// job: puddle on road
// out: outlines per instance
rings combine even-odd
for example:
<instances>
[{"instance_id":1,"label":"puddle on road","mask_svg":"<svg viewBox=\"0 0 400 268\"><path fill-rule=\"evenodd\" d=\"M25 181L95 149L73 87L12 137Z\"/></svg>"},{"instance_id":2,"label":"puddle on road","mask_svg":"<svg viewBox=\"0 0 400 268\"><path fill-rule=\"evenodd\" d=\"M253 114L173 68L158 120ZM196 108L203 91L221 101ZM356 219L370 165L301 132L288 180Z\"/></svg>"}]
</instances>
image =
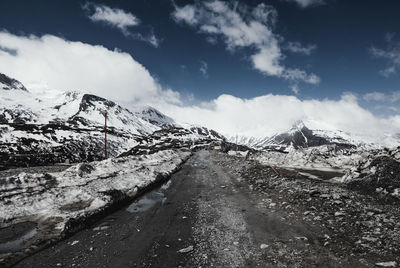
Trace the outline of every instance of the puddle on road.
<instances>
[{"instance_id":1,"label":"puddle on road","mask_svg":"<svg viewBox=\"0 0 400 268\"><path fill-rule=\"evenodd\" d=\"M6 253L15 252L21 249L25 242L34 237L37 233L36 223L35 225L36 226L32 228L27 230L21 235L13 235L12 239L10 236L9 241L0 243L0 253ZM8 228L13 228L11 227L7 227L2 230L2 232L6 232ZM9 232L13 232L15 230L9 230Z\"/></svg>"},{"instance_id":2,"label":"puddle on road","mask_svg":"<svg viewBox=\"0 0 400 268\"><path fill-rule=\"evenodd\" d=\"M344 172L336 171L332 170L332 171L321 170L315 169L317 170L304 170L298 169L300 170L297 170L299 174L307 177L313 179L325 181L329 180L336 177L342 177L344 174Z\"/></svg>"},{"instance_id":3,"label":"puddle on road","mask_svg":"<svg viewBox=\"0 0 400 268\"><path fill-rule=\"evenodd\" d=\"M167 198L165 197L164 193L169 187L171 183L171 179L169 181L165 183L160 187L156 189L145 194L138 199L136 200L130 205L126 208L127 211L133 213L138 213L146 211L150 209L156 205L157 204L164 204Z\"/></svg>"},{"instance_id":4,"label":"puddle on road","mask_svg":"<svg viewBox=\"0 0 400 268\"><path fill-rule=\"evenodd\" d=\"M170 186L172 181L171 180L167 180L169 181L165 183L159 188L163 191L167 190Z\"/></svg>"},{"instance_id":5,"label":"puddle on road","mask_svg":"<svg viewBox=\"0 0 400 268\"><path fill-rule=\"evenodd\" d=\"M284 176L294 176L297 174L311 179L323 181L327 181L333 178L337 177L341 177L345 174L341 171L331 170L311 169L290 168L279 168L279 172Z\"/></svg>"}]
</instances>

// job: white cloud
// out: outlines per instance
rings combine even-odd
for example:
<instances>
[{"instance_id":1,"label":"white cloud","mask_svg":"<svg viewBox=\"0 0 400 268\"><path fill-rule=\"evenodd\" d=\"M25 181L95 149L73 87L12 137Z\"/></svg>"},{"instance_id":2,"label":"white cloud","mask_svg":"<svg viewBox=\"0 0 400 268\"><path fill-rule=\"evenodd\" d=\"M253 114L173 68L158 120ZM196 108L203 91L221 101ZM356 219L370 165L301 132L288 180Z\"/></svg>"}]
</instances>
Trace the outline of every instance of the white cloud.
<instances>
[{"instance_id":1,"label":"white cloud","mask_svg":"<svg viewBox=\"0 0 400 268\"><path fill-rule=\"evenodd\" d=\"M369 101L384 101L388 98L387 97L385 94L378 92L370 92L372 93L368 93L363 96L364 100Z\"/></svg>"},{"instance_id":2,"label":"white cloud","mask_svg":"<svg viewBox=\"0 0 400 268\"><path fill-rule=\"evenodd\" d=\"M282 57L281 52L277 44L274 44L272 47L268 48L260 48L260 50L255 54L251 56L253 67L258 70L265 74L273 76L278 76L278 77L282 76L283 73L285 69L284 68L281 64L280 62Z\"/></svg>"},{"instance_id":3,"label":"white cloud","mask_svg":"<svg viewBox=\"0 0 400 268\"><path fill-rule=\"evenodd\" d=\"M388 67L378 72L381 74L381 75L387 78L396 73L397 71L395 67L393 66L389 66L391 67Z\"/></svg>"},{"instance_id":4,"label":"white cloud","mask_svg":"<svg viewBox=\"0 0 400 268\"><path fill-rule=\"evenodd\" d=\"M376 110L380 110L384 112L398 113L400 111L398 107L396 106L380 105L375 105L374 108Z\"/></svg>"},{"instance_id":5,"label":"white cloud","mask_svg":"<svg viewBox=\"0 0 400 268\"><path fill-rule=\"evenodd\" d=\"M206 36L206 41L211 44L213 45L217 44L218 41L217 38L216 38L212 36L208 36L207 38Z\"/></svg>"},{"instance_id":6,"label":"white cloud","mask_svg":"<svg viewBox=\"0 0 400 268\"><path fill-rule=\"evenodd\" d=\"M244 99L225 94L214 100L197 105L189 106L163 106L161 110L181 122L189 122L205 126L216 130L224 134L235 135L235 134L259 137L266 137L288 129L296 120L305 120L310 128L338 130L337 129L363 136L367 136L373 139L378 139L383 136L383 133L400 133L400 125L399 116L395 117L381 118L374 115L370 112L359 105L356 97L351 94L346 94L342 96L340 100L318 100L314 99L308 100L301 100L294 96L274 95L270 94L250 99Z\"/></svg>"},{"instance_id":7,"label":"white cloud","mask_svg":"<svg viewBox=\"0 0 400 268\"><path fill-rule=\"evenodd\" d=\"M373 92L367 93L363 95L363 99L367 101L384 102L390 103L394 103L400 101L400 91L394 91L389 93L375 92L377 91Z\"/></svg>"},{"instance_id":8,"label":"white cloud","mask_svg":"<svg viewBox=\"0 0 400 268\"><path fill-rule=\"evenodd\" d=\"M289 42L285 48L286 49L294 53L297 53L307 55L311 55L311 54L317 47L316 45L312 45L304 46L299 42Z\"/></svg>"},{"instance_id":9,"label":"white cloud","mask_svg":"<svg viewBox=\"0 0 400 268\"><path fill-rule=\"evenodd\" d=\"M208 78L208 64L204 61L200 61L200 70L199 68L200 73L204 76L202 77Z\"/></svg>"},{"instance_id":10,"label":"white cloud","mask_svg":"<svg viewBox=\"0 0 400 268\"><path fill-rule=\"evenodd\" d=\"M396 114L400 111L397 106L399 106L400 100L400 91L395 91L383 93L384 92L378 92L374 91L376 92L371 92L367 93L362 96L365 101L369 103L367 104L377 112L381 114L389 115L392 114L392 115Z\"/></svg>"},{"instance_id":11,"label":"white cloud","mask_svg":"<svg viewBox=\"0 0 400 268\"><path fill-rule=\"evenodd\" d=\"M89 18L94 22L104 22L110 25L118 28L124 33L128 32L128 27L135 26L140 24L140 20L130 12L125 12L124 10L115 8L111 8L107 6L98 4L91 3L87 3L82 7L90 12L93 7L93 14L89 15Z\"/></svg>"},{"instance_id":12,"label":"white cloud","mask_svg":"<svg viewBox=\"0 0 400 268\"><path fill-rule=\"evenodd\" d=\"M253 9L252 14L255 20L262 22L265 24L270 25L275 25L277 21L278 14L276 10L272 6L262 3L257 6L257 7Z\"/></svg>"},{"instance_id":13,"label":"white cloud","mask_svg":"<svg viewBox=\"0 0 400 268\"><path fill-rule=\"evenodd\" d=\"M179 23L185 23L190 26L197 29L201 33L207 35L208 40L215 42L217 37L221 38L229 51L233 52L237 49L245 48L254 51L249 57L254 68L266 75L279 77L290 80L298 80L313 84L319 83L320 79L314 74L307 74L306 72L296 68L292 69L285 67L282 63L285 57L281 50L279 43L280 36L275 35L272 31L275 25L277 17L277 11L272 7L262 3L252 9L242 4L229 3L217 0L210 0L212 1L198 2L180 7L175 6L175 10L172 14L173 19Z\"/></svg>"},{"instance_id":14,"label":"white cloud","mask_svg":"<svg viewBox=\"0 0 400 268\"><path fill-rule=\"evenodd\" d=\"M290 87L292 91L295 95L298 95L300 91L299 87L297 86L299 85L293 85Z\"/></svg>"},{"instance_id":15,"label":"white cloud","mask_svg":"<svg viewBox=\"0 0 400 268\"><path fill-rule=\"evenodd\" d=\"M300 7L305 8L307 7L320 5L325 4L325 1L321 0L282 0L285 1L290 2L294 2L298 4Z\"/></svg>"},{"instance_id":16,"label":"white cloud","mask_svg":"<svg viewBox=\"0 0 400 268\"><path fill-rule=\"evenodd\" d=\"M152 31L147 35L143 35L140 33L130 31L129 28L140 25L141 23L139 19L131 13L117 8L112 8L105 5L87 2L81 7L88 12L88 16L91 21L96 22L102 22L110 26L118 28L125 36L134 38L135 39L147 42L151 44L157 48L159 46L160 40L156 37Z\"/></svg>"},{"instance_id":17,"label":"white cloud","mask_svg":"<svg viewBox=\"0 0 400 268\"><path fill-rule=\"evenodd\" d=\"M371 47L369 50L372 55L377 58L379 58L386 59L388 67L384 69L379 71L380 74L385 77L388 77L392 75L397 73L397 69L400 65L400 42L396 43L393 39L394 35L387 34L385 38L385 39L387 43L387 47L386 49L382 49L374 47Z\"/></svg>"},{"instance_id":18,"label":"white cloud","mask_svg":"<svg viewBox=\"0 0 400 268\"><path fill-rule=\"evenodd\" d=\"M400 101L400 91L396 91L392 93L391 97L391 101L394 102Z\"/></svg>"},{"instance_id":19,"label":"white cloud","mask_svg":"<svg viewBox=\"0 0 400 268\"><path fill-rule=\"evenodd\" d=\"M185 22L190 25L196 25L198 22L197 18L196 11L195 7L191 5L187 5L181 8L176 8L173 14L173 17L176 21L181 22Z\"/></svg>"},{"instance_id":20,"label":"white cloud","mask_svg":"<svg viewBox=\"0 0 400 268\"><path fill-rule=\"evenodd\" d=\"M297 80L301 80L308 83L312 84L316 84L320 83L320 79L317 75L313 74L307 74L305 71L297 69L285 69L281 76L287 79L296 81Z\"/></svg>"},{"instance_id":21,"label":"white cloud","mask_svg":"<svg viewBox=\"0 0 400 268\"><path fill-rule=\"evenodd\" d=\"M146 68L132 58L130 54L115 50L111 50L99 45L92 45L80 42L73 42L51 35L45 35L41 37L33 36L18 36L2 31L0 35L0 47L16 52L15 54L0 50L0 72L4 73L21 81L27 88L32 90L45 88L61 90L81 90L119 101L162 101L179 102L179 94L171 90L163 90Z\"/></svg>"}]
</instances>

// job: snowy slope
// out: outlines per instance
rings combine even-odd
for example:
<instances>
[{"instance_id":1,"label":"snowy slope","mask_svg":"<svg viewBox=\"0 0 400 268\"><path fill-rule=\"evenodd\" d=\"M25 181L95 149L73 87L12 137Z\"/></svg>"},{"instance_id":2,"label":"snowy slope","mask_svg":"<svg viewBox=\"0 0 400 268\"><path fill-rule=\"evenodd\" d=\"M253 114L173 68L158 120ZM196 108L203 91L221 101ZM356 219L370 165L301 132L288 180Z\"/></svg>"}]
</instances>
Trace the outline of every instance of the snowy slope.
<instances>
[{"instance_id":1,"label":"snowy slope","mask_svg":"<svg viewBox=\"0 0 400 268\"><path fill-rule=\"evenodd\" d=\"M379 140L373 139L367 133L364 135L357 135L326 127L324 129L318 128L324 125L314 121L309 120L305 122L299 121L295 122L289 130L281 133L278 133L270 137L260 138L233 136L228 137L228 141L235 142L260 150L272 150L288 152L292 149L306 148L332 144L337 146L338 149L354 149L367 150L379 148L387 146L390 147L394 147L400 145L400 135L396 136L387 136L383 137Z\"/></svg>"},{"instance_id":2,"label":"snowy slope","mask_svg":"<svg viewBox=\"0 0 400 268\"><path fill-rule=\"evenodd\" d=\"M0 90L18 90L27 91L23 84L15 79L9 77L5 75L0 73Z\"/></svg>"},{"instance_id":3,"label":"snowy slope","mask_svg":"<svg viewBox=\"0 0 400 268\"><path fill-rule=\"evenodd\" d=\"M104 139L104 111L107 111L108 139L108 152L110 156L114 156L136 145L135 137L149 134L161 128L141 118L124 108L111 101L92 95L75 92L67 92L49 91L37 94L32 94L19 83L9 78L16 87L10 87L6 90L0 90L0 158L5 166L37 165L58 162L63 162L67 159L74 162L99 160L103 157ZM27 156L31 156L27 162Z\"/></svg>"},{"instance_id":4,"label":"snowy slope","mask_svg":"<svg viewBox=\"0 0 400 268\"><path fill-rule=\"evenodd\" d=\"M317 147L301 148L288 150L287 152L277 151L262 151L251 155L251 158L263 164L276 166L280 167L317 169L322 170L340 170L349 169L356 165L362 158L363 154L359 152L354 152L350 154L344 154L333 145L322 145Z\"/></svg>"},{"instance_id":5,"label":"snowy slope","mask_svg":"<svg viewBox=\"0 0 400 268\"><path fill-rule=\"evenodd\" d=\"M151 133L160 128L141 118L135 114L113 102L97 96L75 92L66 92L48 91L38 95L35 95L27 91L13 90L1 91L0 100L0 123L7 123L43 124L56 123L65 123L72 126L87 127L104 126L104 111L107 111L107 122L108 126L120 129L133 134L146 134Z\"/></svg>"},{"instance_id":6,"label":"snowy slope","mask_svg":"<svg viewBox=\"0 0 400 268\"><path fill-rule=\"evenodd\" d=\"M226 135L228 141L238 144L247 146L254 149L258 150L262 150L269 139L269 137L259 138L250 136L232 135Z\"/></svg>"},{"instance_id":7,"label":"snowy slope","mask_svg":"<svg viewBox=\"0 0 400 268\"><path fill-rule=\"evenodd\" d=\"M107 112L107 148L108 156L116 156L140 144L150 135L159 130L162 135L171 139L201 140L208 139L225 139L217 133L202 127L185 126L183 131L176 131L183 126L175 124L173 120L152 107L147 106L137 107L133 112L112 101L94 95L71 91L65 92L52 90L34 94L30 92L19 81L0 74L0 80L2 84L0 91L0 169L12 166L38 165L61 162L68 160L74 162L100 160L104 155L104 126L105 122L104 113ZM150 146L155 145L151 142Z\"/></svg>"},{"instance_id":8,"label":"snowy slope","mask_svg":"<svg viewBox=\"0 0 400 268\"><path fill-rule=\"evenodd\" d=\"M171 118L161 113L161 112L154 108L150 106L145 106L141 107L137 107L134 112L137 116L150 123L157 126L171 125L174 124L174 120Z\"/></svg>"}]
</instances>

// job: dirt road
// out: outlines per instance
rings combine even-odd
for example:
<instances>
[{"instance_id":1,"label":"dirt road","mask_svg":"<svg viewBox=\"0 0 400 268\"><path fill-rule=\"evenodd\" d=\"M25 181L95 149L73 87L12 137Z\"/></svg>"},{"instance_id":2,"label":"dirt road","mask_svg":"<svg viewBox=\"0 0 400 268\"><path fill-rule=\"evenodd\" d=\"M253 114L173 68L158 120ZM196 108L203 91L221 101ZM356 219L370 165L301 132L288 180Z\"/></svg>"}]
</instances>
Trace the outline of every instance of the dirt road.
<instances>
[{"instance_id":1,"label":"dirt road","mask_svg":"<svg viewBox=\"0 0 400 268\"><path fill-rule=\"evenodd\" d=\"M331 246L335 231L323 222L319 221L311 222L304 216L310 214L312 209L305 207L301 200L293 199L292 192L268 185L262 190L262 181L267 177L271 179L274 173L265 166L265 172L258 174L263 169L259 168L254 173L245 160L215 152L199 151L175 174L167 184L143 196L131 205L108 216L99 222L54 245L20 262L16 267L373 267L373 263L377 260L375 255L354 254L352 238L337 240L340 245ZM388 260L397 252L386 253Z\"/></svg>"}]
</instances>

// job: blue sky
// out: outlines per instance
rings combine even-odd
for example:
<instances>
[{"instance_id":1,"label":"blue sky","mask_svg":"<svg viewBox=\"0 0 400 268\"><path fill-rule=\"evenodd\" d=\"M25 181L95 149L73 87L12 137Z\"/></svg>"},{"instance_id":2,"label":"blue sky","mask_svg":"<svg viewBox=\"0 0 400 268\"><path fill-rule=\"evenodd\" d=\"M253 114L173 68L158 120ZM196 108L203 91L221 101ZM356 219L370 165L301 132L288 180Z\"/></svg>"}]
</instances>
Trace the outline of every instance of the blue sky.
<instances>
[{"instance_id":1,"label":"blue sky","mask_svg":"<svg viewBox=\"0 0 400 268\"><path fill-rule=\"evenodd\" d=\"M101 46L108 50L127 53L150 74L159 88L150 90L171 90L167 95L179 94L180 105L196 105L214 101L225 93L241 99L250 99L270 94L282 96L294 95L301 101L315 99L321 101L325 100L340 101L344 94L352 93L357 99L357 104L376 115L385 117L398 115L399 83L400 76L397 72L400 62L400 17L398 13L400 2L396 0L360 0L338 0L202 1L141 0L85 1L44 1L3 0L0 4L2 15L0 19L0 31L9 34L5 38L34 36L38 38L48 35L57 37L68 42L79 42L92 46ZM255 33L272 34L268 37L254 36L244 30L239 38L224 28L227 24L233 28L258 23L263 29ZM0 72L22 76L20 71L13 71L0 64ZM101 16L108 10L115 13L114 21ZM218 5L230 11L217 14ZM187 18L188 9L195 10L194 17ZM0 37L0 48L5 54L6 48ZM27 77L15 77L28 82ZM41 74L41 79L46 80L45 74ZM259 57L258 65L253 57ZM104 12L96 17L98 10ZM268 62L271 57L277 61ZM233 17L240 21L230 21ZM45 83L52 85L50 80Z\"/></svg>"},{"instance_id":2,"label":"blue sky","mask_svg":"<svg viewBox=\"0 0 400 268\"><path fill-rule=\"evenodd\" d=\"M142 0L132 1L104 1L98 2L114 8L119 8L131 13L142 21L141 27L131 27L131 32L145 32L153 29L155 36L162 40L158 48L141 41L126 37L117 30L100 23L94 23L87 18L87 13L81 8L85 1L36 1L2 0L1 9L6 11L0 18L0 27L14 34L52 34L64 37L69 40L81 41L91 44L100 44L111 49L116 47L132 54L134 58L145 66L162 84L182 93L193 94L197 99L208 100L227 92L239 97L253 97L268 93L283 94L291 94L290 87L292 83L279 78L264 75L253 68L247 58L250 48L241 48L234 52L227 51L223 43L211 44L206 40L207 34L200 34L194 29L184 24L178 24L171 17L174 7L170 0L151 1ZM373 91L388 92L398 90L399 74L386 77L379 75L379 71L386 67L386 61L373 58L369 50L372 47L386 48L385 35L398 32L400 23L398 13L400 2L394 0L378 1L374 0L358 1L328 1L324 4L302 8L293 2L277 1L245 1L249 7L254 7L263 2L272 6L277 10L278 16L274 33L289 41L318 46L309 56L286 52L284 61L287 66L301 68L316 74L322 79L318 85L310 85L299 83L300 97L339 98L342 92L349 91L364 94ZM200 71L202 61L207 63L207 78ZM177 6L183 6L188 1L176 1Z\"/></svg>"}]
</instances>

